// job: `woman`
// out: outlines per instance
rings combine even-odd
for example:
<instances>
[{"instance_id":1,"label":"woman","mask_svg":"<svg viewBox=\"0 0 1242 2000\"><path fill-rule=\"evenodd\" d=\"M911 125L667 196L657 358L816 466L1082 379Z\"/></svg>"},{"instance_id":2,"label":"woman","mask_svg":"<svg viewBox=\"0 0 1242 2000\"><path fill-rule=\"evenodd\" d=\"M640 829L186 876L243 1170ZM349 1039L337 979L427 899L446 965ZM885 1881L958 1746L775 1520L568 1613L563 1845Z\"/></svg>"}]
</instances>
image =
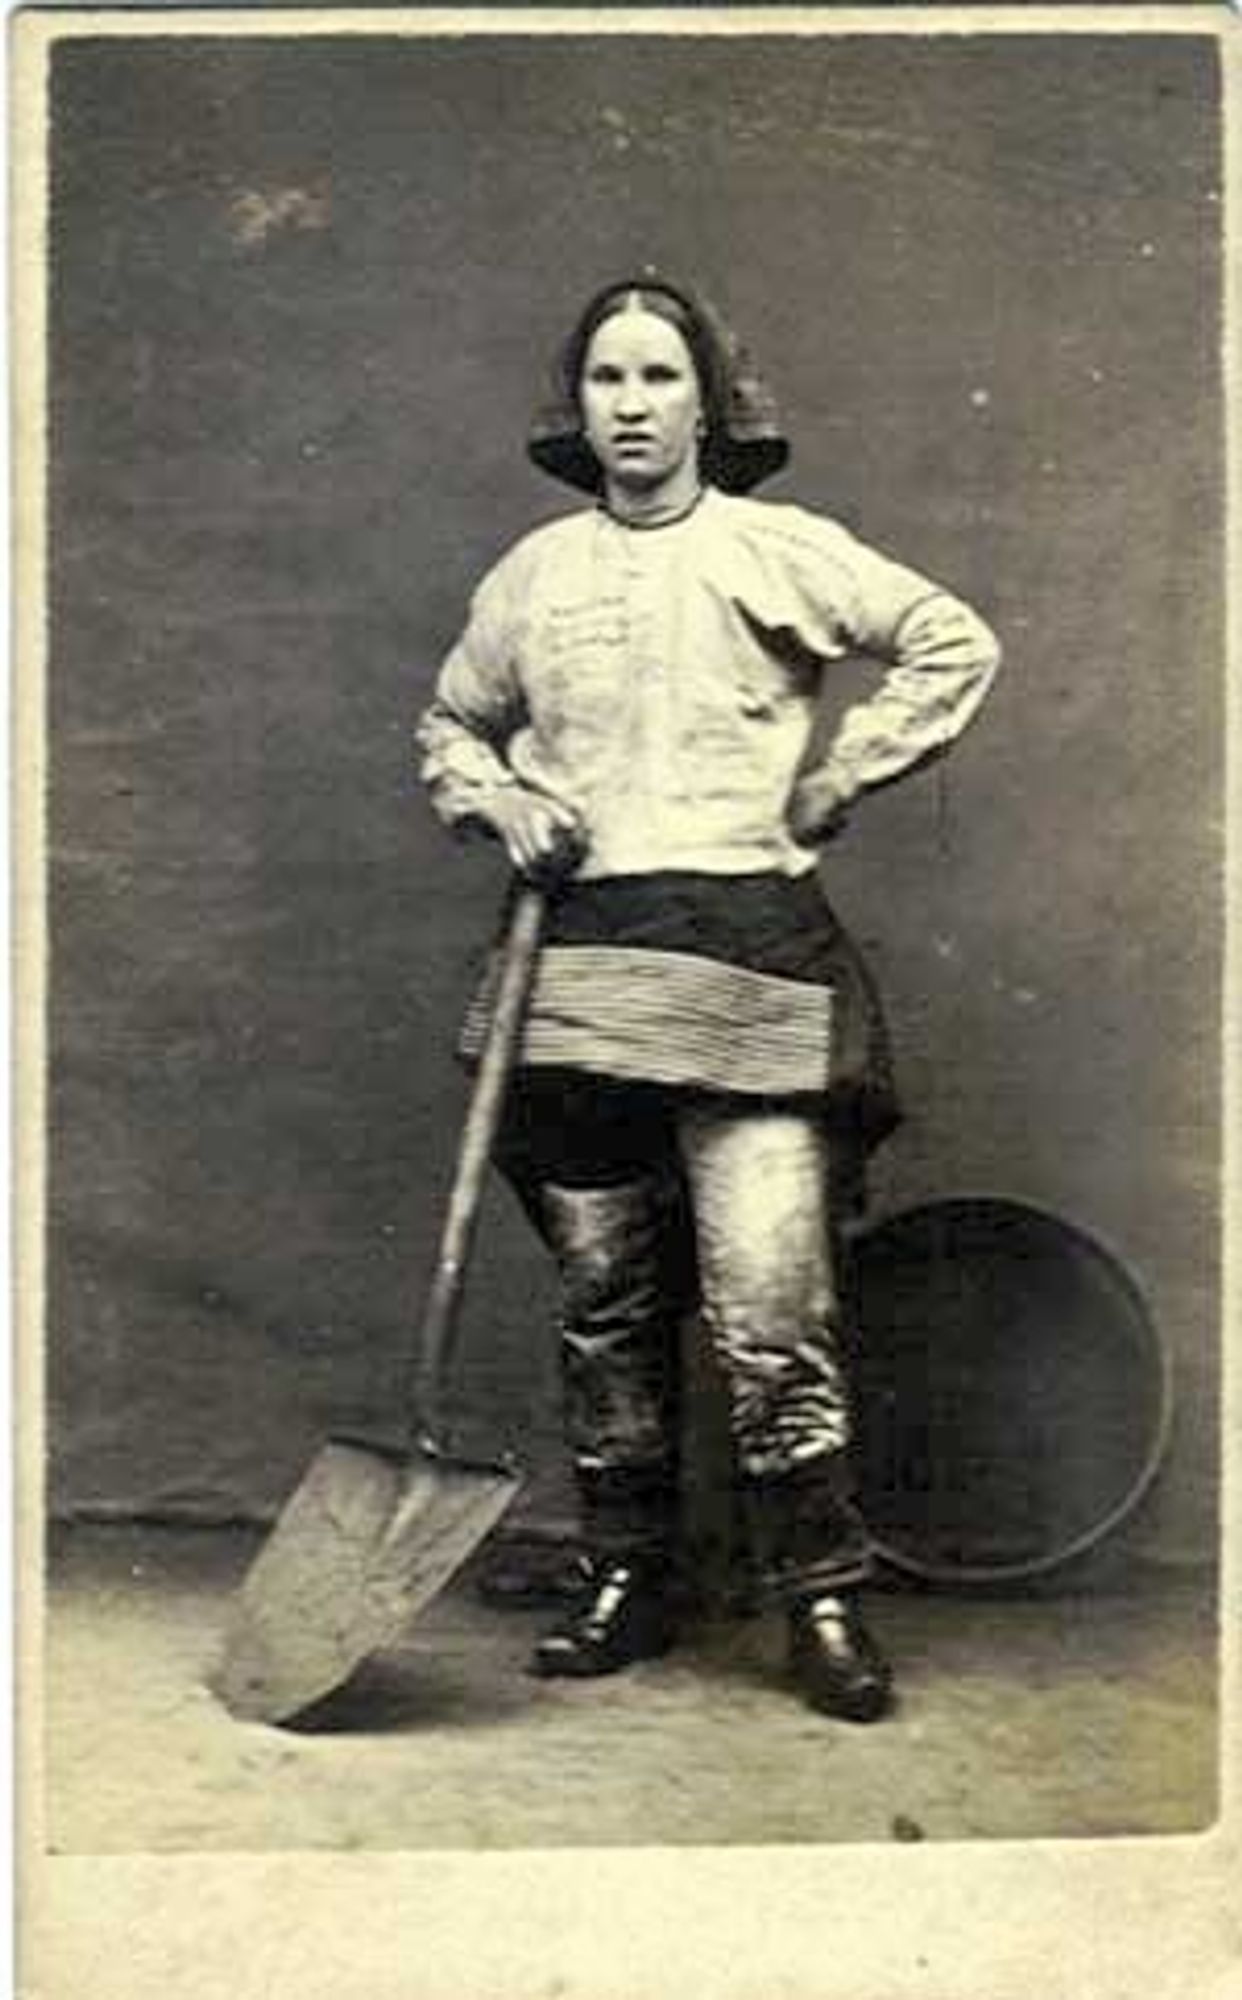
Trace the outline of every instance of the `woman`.
<instances>
[{"instance_id":1,"label":"woman","mask_svg":"<svg viewBox=\"0 0 1242 2000\"><path fill-rule=\"evenodd\" d=\"M878 1009L860 961L818 891L815 863L861 797L944 752L977 711L999 660L995 639L974 611L805 509L745 497L789 455L770 397L712 313L688 291L650 273L610 285L587 305L561 353L556 402L537 418L527 447L537 466L596 501L527 535L484 578L419 729L425 781L444 821L499 837L515 869L555 886L500 1159L559 1266L565 1415L591 1568L582 1603L538 1644L533 1670L546 1675L602 1675L664 1650L674 1637L669 1587L677 1501L677 1327L694 1294L728 1391L739 1489L765 1591L789 1613L793 1673L810 1704L829 1714L869 1722L891 1705L891 1673L858 1613L870 1552L851 1482L849 1397L832 1252L834 1205L860 1156L896 1122ZM864 650L885 669L874 694L846 711L826 751L807 761L819 683L835 659ZM477 1049L484 998L468 1016L465 1049Z\"/></svg>"}]
</instances>

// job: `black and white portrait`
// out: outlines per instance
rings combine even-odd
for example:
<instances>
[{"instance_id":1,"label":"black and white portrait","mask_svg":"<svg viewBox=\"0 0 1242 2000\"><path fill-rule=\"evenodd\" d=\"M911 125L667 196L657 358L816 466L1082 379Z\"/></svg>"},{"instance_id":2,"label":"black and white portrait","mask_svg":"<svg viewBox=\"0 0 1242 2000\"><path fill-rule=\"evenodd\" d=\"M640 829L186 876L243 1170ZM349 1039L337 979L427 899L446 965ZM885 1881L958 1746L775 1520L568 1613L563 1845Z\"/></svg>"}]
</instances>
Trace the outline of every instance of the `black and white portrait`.
<instances>
[{"instance_id":1,"label":"black and white portrait","mask_svg":"<svg viewBox=\"0 0 1242 2000\"><path fill-rule=\"evenodd\" d=\"M1177 1953L1230 1841L1221 1670L1226 824L1226 25L1174 8L1055 22L814 13L26 13L16 34L19 573L19 999L43 1145L23 1197L28 1617L41 1631L31 1772L35 1984L50 1995L616 1996L1190 1994L1224 2000L1227 1937L1195 1928L1197 1986ZM1168 1934L1143 1931L1162 1883Z\"/></svg>"}]
</instances>

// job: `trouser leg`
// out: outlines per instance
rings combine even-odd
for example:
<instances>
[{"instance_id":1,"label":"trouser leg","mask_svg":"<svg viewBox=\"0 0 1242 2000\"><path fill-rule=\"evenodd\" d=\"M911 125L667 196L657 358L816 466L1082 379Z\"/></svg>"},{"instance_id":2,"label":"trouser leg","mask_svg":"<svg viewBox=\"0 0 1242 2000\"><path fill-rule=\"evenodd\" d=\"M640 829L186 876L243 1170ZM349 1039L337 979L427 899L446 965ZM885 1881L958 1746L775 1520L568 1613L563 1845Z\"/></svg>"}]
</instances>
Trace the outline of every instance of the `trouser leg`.
<instances>
[{"instance_id":1,"label":"trouser leg","mask_svg":"<svg viewBox=\"0 0 1242 2000\"><path fill-rule=\"evenodd\" d=\"M678 1466L678 1336L681 1305L674 1261L675 1195L658 1177L650 1176L620 1185L590 1188L542 1184L534 1215L559 1267L561 1294L559 1326L565 1431L573 1465L587 1549L603 1561L639 1557L648 1562L668 1560L675 1527Z\"/></svg>"},{"instance_id":2,"label":"trouser leg","mask_svg":"<svg viewBox=\"0 0 1242 2000\"><path fill-rule=\"evenodd\" d=\"M851 1587L870 1573L869 1541L855 1501L851 1461L852 1417L840 1327L840 1304L832 1264L826 1137L818 1122L790 1111L696 1104L679 1118L679 1137L693 1209L702 1315L728 1389L732 1431L742 1504L765 1592L786 1604Z\"/></svg>"}]
</instances>

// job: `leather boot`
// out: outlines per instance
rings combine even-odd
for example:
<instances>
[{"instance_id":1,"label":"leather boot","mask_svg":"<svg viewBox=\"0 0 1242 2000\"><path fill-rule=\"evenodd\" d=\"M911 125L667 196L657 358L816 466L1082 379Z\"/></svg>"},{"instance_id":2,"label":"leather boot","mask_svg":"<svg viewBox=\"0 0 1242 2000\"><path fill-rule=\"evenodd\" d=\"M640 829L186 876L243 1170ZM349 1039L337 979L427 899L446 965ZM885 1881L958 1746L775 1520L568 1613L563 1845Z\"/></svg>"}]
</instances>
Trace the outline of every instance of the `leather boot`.
<instances>
[{"instance_id":1,"label":"leather boot","mask_svg":"<svg viewBox=\"0 0 1242 2000\"><path fill-rule=\"evenodd\" d=\"M795 1678L809 1704L821 1712L845 1720L866 1723L880 1719L892 1706L892 1678L890 1669L861 1620L855 1599L849 1595L823 1595L801 1600L790 1613L790 1659Z\"/></svg>"},{"instance_id":2,"label":"leather boot","mask_svg":"<svg viewBox=\"0 0 1242 2000\"><path fill-rule=\"evenodd\" d=\"M529 1670L538 1677L585 1678L612 1674L641 1659L658 1656L668 1650L675 1636L668 1603L666 1571L635 1560L616 1559L597 1567L588 1596L575 1612L537 1642Z\"/></svg>"}]
</instances>

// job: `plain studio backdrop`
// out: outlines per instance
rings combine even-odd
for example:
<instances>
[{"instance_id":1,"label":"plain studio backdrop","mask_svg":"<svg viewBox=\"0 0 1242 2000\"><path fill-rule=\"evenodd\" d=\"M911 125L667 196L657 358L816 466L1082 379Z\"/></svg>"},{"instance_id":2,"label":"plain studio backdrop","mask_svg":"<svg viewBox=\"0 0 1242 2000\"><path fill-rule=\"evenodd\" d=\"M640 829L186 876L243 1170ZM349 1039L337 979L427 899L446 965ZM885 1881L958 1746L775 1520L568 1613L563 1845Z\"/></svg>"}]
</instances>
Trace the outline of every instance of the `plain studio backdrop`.
<instances>
[{"instance_id":1,"label":"plain studio backdrop","mask_svg":"<svg viewBox=\"0 0 1242 2000\"><path fill-rule=\"evenodd\" d=\"M451 1048L504 883L497 857L448 842L414 782L409 734L481 570L525 528L575 503L524 463L523 429L556 341L590 289L646 260L700 283L744 332L777 388L796 454L768 494L821 509L962 592L997 625L1008 658L991 705L948 765L868 801L823 872L886 992L908 1118L873 1174L877 1208L971 1190L1043 1203L1107 1241L1133 1268L1173 1356L1179 1408L1163 1480L1139 1523L1142 1546L1170 1560L1207 1559L1215 1546L1223 705L1218 113L1215 45L1199 38L594 36L79 39L55 48L52 74L50 687L52 922L49 1362L52 1503L61 1514L269 1515L325 1431L388 1407L428 1273L465 1090ZM549 1275L506 1194L491 1196L467 1308L461 1387L471 1432L554 1465L558 1456ZM831 704L869 681L852 666L827 691Z\"/></svg>"}]
</instances>

